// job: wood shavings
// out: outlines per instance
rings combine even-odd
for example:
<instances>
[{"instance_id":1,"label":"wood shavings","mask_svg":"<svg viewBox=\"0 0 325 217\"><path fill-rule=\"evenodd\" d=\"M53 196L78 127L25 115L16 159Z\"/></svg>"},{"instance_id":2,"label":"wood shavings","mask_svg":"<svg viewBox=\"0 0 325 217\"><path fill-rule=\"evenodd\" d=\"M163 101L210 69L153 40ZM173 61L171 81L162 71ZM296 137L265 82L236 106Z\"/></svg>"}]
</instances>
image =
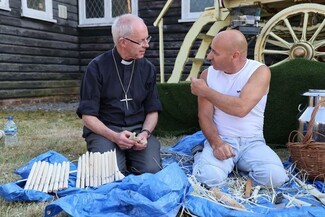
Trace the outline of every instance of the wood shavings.
<instances>
[{"instance_id":1,"label":"wood shavings","mask_svg":"<svg viewBox=\"0 0 325 217\"><path fill-rule=\"evenodd\" d=\"M141 144L147 144L147 140L145 139L139 139L137 136L136 132L133 132L129 138L132 140L133 140Z\"/></svg>"},{"instance_id":2,"label":"wood shavings","mask_svg":"<svg viewBox=\"0 0 325 217\"><path fill-rule=\"evenodd\" d=\"M252 185L252 181L250 177L249 179L248 177L245 189L245 197L249 198L251 194Z\"/></svg>"},{"instance_id":3,"label":"wood shavings","mask_svg":"<svg viewBox=\"0 0 325 217\"><path fill-rule=\"evenodd\" d=\"M238 208L236 209L242 210L246 210L246 208L242 205L239 203L228 194L222 192L217 188L211 188L210 191L212 191L214 197L220 202L231 207Z\"/></svg>"},{"instance_id":4,"label":"wood shavings","mask_svg":"<svg viewBox=\"0 0 325 217\"><path fill-rule=\"evenodd\" d=\"M323 204L325 205L325 194L320 192L316 188L309 184L306 184L299 180L298 178L294 177L294 179L298 184L298 185L304 189L310 194L316 198Z\"/></svg>"},{"instance_id":5,"label":"wood shavings","mask_svg":"<svg viewBox=\"0 0 325 217\"><path fill-rule=\"evenodd\" d=\"M291 205L292 204L299 207L304 206L311 206L311 204L298 199L295 197L290 196L286 194L283 194L283 197L288 200L289 200L289 201L286 206L286 207L290 207Z\"/></svg>"}]
</instances>

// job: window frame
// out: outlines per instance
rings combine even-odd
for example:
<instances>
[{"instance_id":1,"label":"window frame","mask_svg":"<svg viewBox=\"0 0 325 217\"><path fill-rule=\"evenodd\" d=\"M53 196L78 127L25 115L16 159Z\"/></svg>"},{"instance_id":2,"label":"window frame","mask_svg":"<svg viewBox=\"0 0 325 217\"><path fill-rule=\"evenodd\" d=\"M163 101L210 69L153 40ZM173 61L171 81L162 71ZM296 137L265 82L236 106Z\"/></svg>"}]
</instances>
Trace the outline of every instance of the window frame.
<instances>
[{"instance_id":1,"label":"window frame","mask_svg":"<svg viewBox=\"0 0 325 217\"><path fill-rule=\"evenodd\" d=\"M1 0L0 5L0 9L3 10L11 11L9 4L9 0Z\"/></svg>"},{"instance_id":2,"label":"window frame","mask_svg":"<svg viewBox=\"0 0 325 217\"><path fill-rule=\"evenodd\" d=\"M53 0L45 0L45 11L35 10L37 9L32 9L27 7L27 0L21 0L21 7L22 11L21 12L21 16L36 19L51 22L55 23L58 22L54 19L53 18Z\"/></svg>"},{"instance_id":3,"label":"window frame","mask_svg":"<svg viewBox=\"0 0 325 217\"><path fill-rule=\"evenodd\" d=\"M112 1L110 0L104 0L104 18L90 18L86 19L86 8L85 3L86 5L86 0L78 0L79 8L79 27L83 27L102 26L110 26L114 23L115 18L112 17L112 10L111 12L112 5ZM137 15L138 13L138 0L131 0L131 4L132 12L130 13Z\"/></svg>"},{"instance_id":4,"label":"window frame","mask_svg":"<svg viewBox=\"0 0 325 217\"><path fill-rule=\"evenodd\" d=\"M179 22L193 22L197 20L202 13L204 11L198 12L190 12L190 2L188 2L192 0L182 0L181 5L181 20L180 18ZM197 0L195 1L199 1L201 0Z\"/></svg>"}]
</instances>

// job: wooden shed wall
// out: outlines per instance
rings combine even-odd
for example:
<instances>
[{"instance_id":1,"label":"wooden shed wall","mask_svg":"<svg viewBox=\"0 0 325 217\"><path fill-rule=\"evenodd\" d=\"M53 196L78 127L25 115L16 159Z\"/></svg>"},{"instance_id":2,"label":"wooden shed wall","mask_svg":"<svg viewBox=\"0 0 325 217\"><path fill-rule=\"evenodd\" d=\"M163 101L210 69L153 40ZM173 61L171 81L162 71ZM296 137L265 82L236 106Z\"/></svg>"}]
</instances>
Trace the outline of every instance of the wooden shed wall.
<instances>
[{"instance_id":1,"label":"wooden shed wall","mask_svg":"<svg viewBox=\"0 0 325 217\"><path fill-rule=\"evenodd\" d=\"M59 101L68 96L78 97L81 78L90 60L109 49L113 48L114 44L112 39L110 26L94 27L78 27L78 0L53 0L53 14L58 23L52 23L24 17L21 16L21 0L10 0L10 5L11 11L0 10L0 105L7 99L22 99L42 97L59 98ZM172 72L175 60L184 38L193 23L178 23L181 16L181 1L174 1L170 8L164 17L164 35L165 61L164 65L165 75L165 80L167 80ZM160 81L159 50L159 38L158 27L154 27L153 24L166 2L165 0L138 0L139 16L143 18L149 29L149 33L153 38L149 48L146 53L146 57L156 66L157 72L157 80ZM58 17L58 5L63 5L67 7L68 19L63 19ZM186 64L185 72L189 72L190 68L190 64ZM195 45L191 55L195 56Z\"/></svg>"},{"instance_id":2,"label":"wooden shed wall","mask_svg":"<svg viewBox=\"0 0 325 217\"><path fill-rule=\"evenodd\" d=\"M52 23L29 18L21 16L21 1L11 0L10 5L11 11L0 10L0 100L20 98L62 96L76 95L79 91L81 73L80 72L78 28L78 7L77 0L61 0L53 1L53 17L58 23ZM68 15L67 19L58 18L58 4L67 6Z\"/></svg>"}]
</instances>

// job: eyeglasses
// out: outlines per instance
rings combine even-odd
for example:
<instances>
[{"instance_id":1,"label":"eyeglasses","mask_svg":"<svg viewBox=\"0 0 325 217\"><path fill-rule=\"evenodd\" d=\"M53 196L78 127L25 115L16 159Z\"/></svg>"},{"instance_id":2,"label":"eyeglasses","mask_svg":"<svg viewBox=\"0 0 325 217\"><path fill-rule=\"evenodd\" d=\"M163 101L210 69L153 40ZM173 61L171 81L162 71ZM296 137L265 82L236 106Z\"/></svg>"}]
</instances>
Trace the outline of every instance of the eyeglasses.
<instances>
[{"instance_id":1,"label":"eyeglasses","mask_svg":"<svg viewBox=\"0 0 325 217\"><path fill-rule=\"evenodd\" d=\"M126 37L122 37L125 39L133 43L138 45L143 46L146 44L144 43L149 43L151 41L152 37L153 36L149 36L141 42L138 42L133 40Z\"/></svg>"}]
</instances>

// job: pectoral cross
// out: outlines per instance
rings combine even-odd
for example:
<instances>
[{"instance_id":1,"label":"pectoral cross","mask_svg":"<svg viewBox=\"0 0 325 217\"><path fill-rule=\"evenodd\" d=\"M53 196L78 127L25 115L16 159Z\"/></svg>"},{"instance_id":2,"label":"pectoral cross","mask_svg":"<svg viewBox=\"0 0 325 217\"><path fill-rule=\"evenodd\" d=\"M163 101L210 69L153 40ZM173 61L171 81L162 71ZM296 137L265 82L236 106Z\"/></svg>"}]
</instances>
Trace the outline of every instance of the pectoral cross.
<instances>
[{"instance_id":1,"label":"pectoral cross","mask_svg":"<svg viewBox=\"0 0 325 217\"><path fill-rule=\"evenodd\" d=\"M125 98L120 100L121 102L125 102L126 103L126 107L128 111L128 101L132 101L133 99L132 98L128 98L127 95L128 94L125 94Z\"/></svg>"}]
</instances>

